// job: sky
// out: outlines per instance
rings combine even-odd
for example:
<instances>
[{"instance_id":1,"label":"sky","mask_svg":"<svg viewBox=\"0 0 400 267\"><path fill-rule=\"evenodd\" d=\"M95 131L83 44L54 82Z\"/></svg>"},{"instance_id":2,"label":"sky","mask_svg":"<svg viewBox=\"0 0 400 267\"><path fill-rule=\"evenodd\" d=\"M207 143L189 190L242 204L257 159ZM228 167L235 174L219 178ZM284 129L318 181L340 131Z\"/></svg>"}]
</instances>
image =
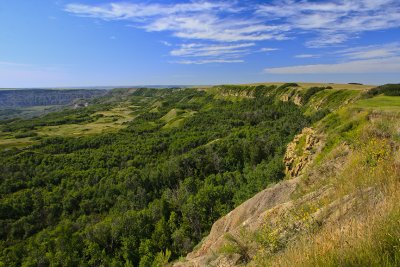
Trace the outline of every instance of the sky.
<instances>
[{"instance_id":1,"label":"sky","mask_svg":"<svg viewBox=\"0 0 400 267\"><path fill-rule=\"evenodd\" d=\"M400 0L263 0L214 0L170 1L160 0L0 0L0 88L158 85L204 85L230 83L273 82L324 82L378 84L400 82Z\"/></svg>"}]
</instances>

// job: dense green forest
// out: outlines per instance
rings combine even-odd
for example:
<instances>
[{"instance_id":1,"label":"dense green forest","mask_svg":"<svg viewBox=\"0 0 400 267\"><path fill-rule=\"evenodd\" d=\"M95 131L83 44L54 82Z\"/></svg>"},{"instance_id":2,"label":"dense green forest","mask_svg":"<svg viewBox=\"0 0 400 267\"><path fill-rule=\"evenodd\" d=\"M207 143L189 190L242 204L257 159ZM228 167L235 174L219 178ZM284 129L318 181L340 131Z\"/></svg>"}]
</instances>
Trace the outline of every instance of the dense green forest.
<instances>
[{"instance_id":1,"label":"dense green forest","mask_svg":"<svg viewBox=\"0 0 400 267\"><path fill-rule=\"evenodd\" d=\"M3 132L15 133L28 132L45 125L84 124L97 118L90 115L99 110L110 110L122 100L133 106L134 119L124 123L125 127L114 132L74 137L37 137L36 143L29 147L3 149L0 154L0 266L157 266L185 255L208 234L213 222L256 193L283 177L283 156L287 144L299 131L312 122L313 118L304 116L302 110L292 102L281 102L269 94L264 94L269 88L261 86L257 88L256 97L245 98L240 101L220 98L208 92L192 89L139 89L132 92L117 90L102 98L97 99L94 105L87 108L50 114L33 120L16 120L5 122L0 126Z\"/></svg>"}]
</instances>

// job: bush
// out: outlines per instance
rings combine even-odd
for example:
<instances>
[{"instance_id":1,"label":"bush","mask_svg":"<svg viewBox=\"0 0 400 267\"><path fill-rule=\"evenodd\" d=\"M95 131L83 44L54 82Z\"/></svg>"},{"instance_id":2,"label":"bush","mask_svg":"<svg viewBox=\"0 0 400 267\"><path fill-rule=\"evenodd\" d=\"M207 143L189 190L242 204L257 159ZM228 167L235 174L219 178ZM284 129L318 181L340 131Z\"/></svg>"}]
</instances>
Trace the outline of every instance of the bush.
<instances>
[{"instance_id":1,"label":"bush","mask_svg":"<svg viewBox=\"0 0 400 267\"><path fill-rule=\"evenodd\" d=\"M300 86L296 83L286 83L282 85L277 89L285 89L291 87L298 87Z\"/></svg>"},{"instance_id":2,"label":"bush","mask_svg":"<svg viewBox=\"0 0 400 267\"><path fill-rule=\"evenodd\" d=\"M27 131L29 132L20 132L15 134L14 137L16 138L20 138L33 137L37 136L37 133L32 131Z\"/></svg>"}]
</instances>

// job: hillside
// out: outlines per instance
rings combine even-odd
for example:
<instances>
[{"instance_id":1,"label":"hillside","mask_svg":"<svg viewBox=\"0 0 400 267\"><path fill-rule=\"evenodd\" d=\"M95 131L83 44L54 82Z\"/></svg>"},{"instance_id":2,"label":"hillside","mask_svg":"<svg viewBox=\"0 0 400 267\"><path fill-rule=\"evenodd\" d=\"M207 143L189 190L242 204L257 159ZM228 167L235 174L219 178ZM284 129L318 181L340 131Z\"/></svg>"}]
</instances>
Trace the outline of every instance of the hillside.
<instances>
[{"instance_id":1,"label":"hillside","mask_svg":"<svg viewBox=\"0 0 400 267\"><path fill-rule=\"evenodd\" d=\"M36 89L35 89L17 89L13 90L0 90L0 108L24 107L41 106L63 105L72 104L73 101L79 99L88 99L99 96L104 95L106 91L104 90L77 89L69 90L65 89L65 90Z\"/></svg>"},{"instance_id":2,"label":"hillside","mask_svg":"<svg viewBox=\"0 0 400 267\"><path fill-rule=\"evenodd\" d=\"M377 87L354 85L288 83L288 84L227 85L198 89L151 89L141 88L112 90L107 95L94 99L88 107L51 113L37 118L4 122L0 126L0 224L0 266L62 265L73 266L233 266L238 265L261 266L396 266L399 262L399 182L400 102L397 84Z\"/></svg>"},{"instance_id":3,"label":"hillside","mask_svg":"<svg viewBox=\"0 0 400 267\"><path fill-rule=\"evenodd\" d=\"M400 262L400 227L399 193L400 179L400 126L399 122L400 110L399 86L383 86L362 95L360 99L339 107L324 118L306 128L288 145L284 159L286 168L284 180L260 192L220 219L213 225L209 235L185 259L175 263L174 266L342 266L398 266Z\"/></svg>"},{"instance_id":4,"label":"hillside","mask_svg":"<svg viewBox=\"0 0 400 267\"><path fill-rule=\"evenodd\" d=\"M77 108L78 107L84 106L92 99L106 94L106 90L76 89L65 90L63 89L14 89L0 89L0 120L9 120L19 118L30 118L44 115L49 113L58 111L68 106Z\"/></svg>"}]
</instances>

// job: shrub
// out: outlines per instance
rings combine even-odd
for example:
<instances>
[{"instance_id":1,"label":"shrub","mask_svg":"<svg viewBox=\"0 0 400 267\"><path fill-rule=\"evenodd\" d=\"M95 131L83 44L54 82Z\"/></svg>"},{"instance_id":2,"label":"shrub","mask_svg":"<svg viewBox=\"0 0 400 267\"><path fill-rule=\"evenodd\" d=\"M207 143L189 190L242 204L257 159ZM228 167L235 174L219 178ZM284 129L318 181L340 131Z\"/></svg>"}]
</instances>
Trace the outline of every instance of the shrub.
<instances>
[{"instance_id":1,"label":"shrub","mask_svg":"<svg viewBox=\"0 0 400 267\"><path fill-rule=\"evenodd\" d=\"M282 85L277 89L285 89L291 87L298 87L300 86L296 83L286 83Z\"/></svg>"},{"instance_id":2,"label":"shrub","mask_svg":"<svg viewBox=\"0 0 400 267\"><path fill-rule=\"evenodd\" d=\"M20 132L15 134L14 137L16 138L20 138L33 137L37 136L37 133L32 131L29 131L25 132Z\"/></svg>"}]
</instances>

